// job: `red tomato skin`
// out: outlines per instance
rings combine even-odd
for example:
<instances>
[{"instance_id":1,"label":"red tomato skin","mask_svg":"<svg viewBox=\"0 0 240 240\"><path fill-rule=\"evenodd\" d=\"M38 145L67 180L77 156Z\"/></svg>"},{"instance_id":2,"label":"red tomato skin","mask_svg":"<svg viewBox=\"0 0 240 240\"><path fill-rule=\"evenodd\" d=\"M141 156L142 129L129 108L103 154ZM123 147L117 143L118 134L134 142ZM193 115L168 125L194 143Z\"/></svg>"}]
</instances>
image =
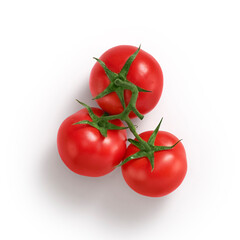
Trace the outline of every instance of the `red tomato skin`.
<instances>
[{"instance_id":1,"label":"red tomato skin","mask_svg":"<svg viewBox=\"0 0 240 240\"><path fill-rule=\"evenodd\" d=\"M102 136L100 132L95 128L86 124L80 124L74 125L72 124L82 120L87 120L92 121L86 109L82 109L64 120L59 129L57 137L57 144L60 157L69 169L78 174L91 177L97 177L105 175L113 170L116 165L119 164L124 156L126 149L126 130L108 130L106 138ZM96 108L92 108L94 113L98 116L102 116L103 110ZM120 120L114 120L110 122L119 126L124 126Z\"/></svg>"},{"instance_id":2,"label":"red tomato skin","mask_svg":"<svg viewBox=\"0 0 240 240\"><path fill-rule=\"evenodd\" d=\"M140 92L137 101L136 106L140 113L145 114L152 110L158 102L162 93L163 85L163 74L160 66L156 60L152 56L146 52L141 49L132 64L127 75L127 79L131 82L144 89L152 91L147 93L145 92ZM114 72L119 73L126 61L137 49L136 47L127 45L121 45L112 48L107 51L99 58L104 62L108 68ZM91 71L89 84L92 95L95 97L104 90L108 86L110 82L108 78L100 64L96 63ZM105 111L112 115L118 114L122 112L123 108L119 99L116 93L111 93L97 100L96 100L99 106ZM125 90L125 101L127 105L130 100L131 96L131 92L129 90ZM130 114L130 118L137 117L132 111Z\"/></svg>"},{"instance_id":3,"label":"red tomato skin","mask_svg":"<svg viewBox=\"0 0 240 240\"><path fill-rule=\"evenodd\" d=\"M166 195L170 193L176 189L182 182L186 174L187 170L187 163L185 150L183 145L180 141L174 148L170 150L160 151L154 153L154 170L151 172L152 169L149 160L145 157L133 160L128 162L122 166L122 173L125 180L130 187L135 191L140 194L150 197L161 197ZM163 131L159 131L156 138L155 143L156 146L170 146L176 143L178 140L175 136L167 132ZM131 144L127 149L126 152L125 158L139 151L136 147ZM147 142L153 131L147 131L139 135Z\"/></svg>"}]
</instances>

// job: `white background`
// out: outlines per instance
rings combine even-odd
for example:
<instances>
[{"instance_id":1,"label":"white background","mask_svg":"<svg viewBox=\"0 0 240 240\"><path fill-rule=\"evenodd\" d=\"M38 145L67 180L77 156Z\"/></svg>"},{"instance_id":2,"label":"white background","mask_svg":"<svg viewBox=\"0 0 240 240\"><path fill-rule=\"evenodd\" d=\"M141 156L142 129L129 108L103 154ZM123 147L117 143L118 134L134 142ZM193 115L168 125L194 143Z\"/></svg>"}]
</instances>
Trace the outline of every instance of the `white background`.
<instances>
[{"instance_id":1,"label":"white background","mask_svg":"<svg viewBox=\"0 0 240 240\"><path fill-rule=\"evenodd\" d=\"M1 1L0 8L0 108L1 112L0 137L1 154L0 183L0 238L5 240L14 239L82 239L115 239L162 239L166 240L173 239L240 239L239 227L240 201L239 189L240 179L239 137L240 131L239 123L240 39L239 27L240 19L238 1L225 0L177 1L108 1L104 0L98 1L11 1ZM160 118L164 117L162 129L171 132L182 139L188 155L188 173L182 185L174 193L162 198L149 198L138 195L127 186L122 177L119 169L104 177L98 178L88 178L76 175L68 170L57 155L56 138L58 127L65 118L81 108L73 99L77 98L95 107L88 86L89 73L94 63L93 56L98 57L109 48L121 44L138 45L142 43L142 49L152 54L159 62L164 72L164 90L160 102L152 112L146 115L141 124L137 120L139 132L154 129Z\"/></svg>"}]
</instances>

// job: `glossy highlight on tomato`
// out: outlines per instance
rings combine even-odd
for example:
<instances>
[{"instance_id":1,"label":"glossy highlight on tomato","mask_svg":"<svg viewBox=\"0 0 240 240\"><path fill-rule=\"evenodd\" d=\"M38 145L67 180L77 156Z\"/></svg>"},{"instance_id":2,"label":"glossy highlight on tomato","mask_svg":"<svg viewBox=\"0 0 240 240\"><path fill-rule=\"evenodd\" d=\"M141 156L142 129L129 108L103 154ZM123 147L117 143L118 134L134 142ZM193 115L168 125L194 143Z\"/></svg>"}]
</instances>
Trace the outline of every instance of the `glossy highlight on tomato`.
<instances>
[{"instance_id":1,"label":"glossy highlight on tomato","mask_svg":"<svg viewBox=\"0 0 240 240\"><path fill-rule=\"evenodd\" d=\"M95 177L102 176L112 171L117 164L121 161L125 154L126 146L126 130L107 130L107 137L103 137L99 131L99 130L87 124L82 124L72 125L75 123L84 120L92 121L87 110L88 109L83 109L66 118L61 125L58 132L57 141L58 150L61 158L68 168L74 172L81 175ZM103 113L102 109L92 108L94 114L100 117ZM110 122L118 126L123 126L123 123L118 119L110 121Z\"/></svg>"},{"instance_id":2,"label":"glossy highlight on tomato","mask_svg":"<svg viewBox=\"0 0 240 240\"><path fill-rule=\"evenodd\" d=\"M149 160L145 157L140 158L132 160L122 165L122 173L125 180L128 185L135 191L140 194L151 197L161 197L166 195L170 193L176 189L182 182L186 174L187 170L187 166L186 155L185 150L183 145L180 141L175 147L170 150L159 151L154 153L154 167L153 171ZM175 136L170 133L163 131L159 131L156 136L155 145L158 146L170 146L176 143L178 140ZM139 149L131 144L127 147L125 158L139 151ZM143 140L147 141L151 135L153 131L149 131L140 134L140 136Z\"/></svg>"},{"instance_id":3,"label":"glossy highlight on tomato","mask_svg":"<svg viewBox=\"0 0 240 240\"><path fill-rule=\"evenodd\" d=\"M141 114L145 114L152 110L155 107L159 100L162 92L163 86L163 76L161 68L157 61L149 54L141 49L135 59L131 65L126 79L133 83L139 87L151 92L140 92L137 101L136 106L138 110ZM127 45L121 45L112 48L106 51L100 58L106 65L110 70L116 73L120 72L126 61L137 49L136 47ZM97 62L94 66L91 72L89 84L92 95L95 97L106 89L110 82L101 65ZM123 111L123 107L116 93L111 93L101 98L96 100L99 106L105 111L112 115L121 113ZM124 90L124 97L127 106L131 98L131 90ZM132 111L129 116L132 118L136 116Z\"/></svg>"}]
</instances>

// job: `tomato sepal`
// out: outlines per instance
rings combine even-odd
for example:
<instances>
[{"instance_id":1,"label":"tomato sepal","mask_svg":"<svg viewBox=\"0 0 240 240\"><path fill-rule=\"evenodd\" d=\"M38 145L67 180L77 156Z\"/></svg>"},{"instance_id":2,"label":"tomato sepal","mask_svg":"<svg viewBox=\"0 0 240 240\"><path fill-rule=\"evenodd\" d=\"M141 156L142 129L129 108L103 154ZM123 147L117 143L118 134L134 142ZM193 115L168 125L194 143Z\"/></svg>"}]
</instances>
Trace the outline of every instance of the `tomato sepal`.
<instances>
[{"instance_id":1,"label":"tomato sepal","mask_svg":"<svg viewBox=\"0 0 240 240\"><path fill-rule=\"evenodd\" d=\"M176 146L182 139L178 140L176 143L171 146L156 146L154 145L156 138L158 132L162 122L163 118L162 118L157 126L153 132L147 142L142 139L140 139L141 141L133 139L128 139L129 142L133 145L139 149L139 151L130 156L125 159L119 164L116 167L122 166L123 165L129 161L132 160L144 157L148 158L148 159L150 162L152 168L151 171L155 170L154 169L154 153L160 151L170 150Z\"/></svg>"},{"instance_id":2,"label":"tomato sepal","mask_svg":"<svg viewBox=\"0 0 240 240\"><path fill-rule=\"evenodd\" d=\"M86 108L90 117L92 120L93 121L84 120L74 123L73 124L73 125L82 124L87 124L99 130L103 137L107 137L107 131L110 130L121 130L129 128L127 127L121 127L111 123L106 119L104 118L109 114L105 113L100 117L94 114L90 106L76 99L76 101Z\"/></svg>"},{"instance_id":3,"label":"tomato sepal","mask_svg":"<svg viewBox=\"0 0 240 240\"><path fill-rule=\"evenodd\" d=\"M144 116L137 110L136 105L137 100L139 91L140 92L151 92L151 91L141 88L128 80L127 79L127 75L130 68L140 49L141 45L140 45L138 49L128 58L121 70L120 73L116 73L110 70L103 61L99 59L94 57L94 58L101 66L104 70L110 82L108 86L100 93L95 97L92 99L95 100L99 99L111 93L115 92L118 96L121 103L124 109L122 113L123 113L124 116L129 115L131 111L138 117L142 120ZM127 90L131 90L132 94L134 93L136 97L132 97L130 103L127 105L130 107L126 107L126 105L124 97L124 91ZM121 116L120 113L119 116Z\"/></svg>"}]
</instances>

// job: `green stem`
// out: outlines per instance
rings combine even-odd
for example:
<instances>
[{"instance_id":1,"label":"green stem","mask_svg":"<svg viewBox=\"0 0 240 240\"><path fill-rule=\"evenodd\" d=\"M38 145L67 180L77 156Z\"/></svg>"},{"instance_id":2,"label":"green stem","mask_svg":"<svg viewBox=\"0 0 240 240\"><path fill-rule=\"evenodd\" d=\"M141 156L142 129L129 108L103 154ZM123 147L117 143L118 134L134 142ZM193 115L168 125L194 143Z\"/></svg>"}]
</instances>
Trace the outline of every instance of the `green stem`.
<instances>
[{"instance_id":1,"label":"green stem","mask_svg":"<svg viewBox=\"0 0 240 240\"><path fill-rule=\"evenodd\" d=\"M134 125L130 119L131 118L126 118L125 121L128 126L130 130L136 138L137 139L138 139L141 143L143 139L139 136Z\"/></svg>"},{"instance_id":2,"label":"green stem","mask_svg":"<svg viewBox=\"0 0 240 240\"><path fill-rule=\"evenodd\" d=\"M138 96L139 91L138 90L136 86L130 82L123 81L119 79L116 79L114 83L118 86L126 87L124 88L127 89L131 90L132 94L130 101L127 107L123 106L124 110L123 109L122 113L115 115L104 116L104 119L107 120L121 119L121 120L125 121L126 117L127 119L131 111L135 111L133 112L141 119L143 118L142 114L135 110L136 108L136 103Z\"/></svg>"},{"instance_id":3,"label":"green stem","mask_svg":"<svg viewBox=\"0 0 240 240\"><path fill-rule=\"evenodd\" d=\"M138 96L139 91L135 84L130 83L132 82L123 81L119 79L116 79L114 83L118 86L121 86L125 88L125 89L129 89L132 93L132 95L129 103L127 107L124 107L123 105L124 111L123 109L122 113L115 115L110 115L102 117L105 120L109 120L120 119L123 121L125 121L128 126L130 130L138 141L143 145L146 150L150 150L150 148L148 144L139 136L134 125L130 119L129 116L130 112L133 111L141 120L143 117L143 115L136 110L136 104Z\"/></svg>"},{"instance_id":4,"label":"green stem","mask_svg":"<svg viewBox=\"0 0 240 240\"><path fill-rule=\"evenodd\" d=\"M143 140L138 134L134 125L128 116L125 120L125 121L128 126L130 130L133 134L137 140L143 144L146 150L150 150L150 148L146 141Z\"/></svg>"},{"instance_id":5,"label":"green stem","mask_svg":"<svg viewBox=\"0 0 240 240\"><path fill-rule=\"evenodd\" d=\"M102 116L102 119L107 120L112 120L119 119L123 120L122 117L122 112L121 114L113 115Z\"/></svg>"}]
</instances>

